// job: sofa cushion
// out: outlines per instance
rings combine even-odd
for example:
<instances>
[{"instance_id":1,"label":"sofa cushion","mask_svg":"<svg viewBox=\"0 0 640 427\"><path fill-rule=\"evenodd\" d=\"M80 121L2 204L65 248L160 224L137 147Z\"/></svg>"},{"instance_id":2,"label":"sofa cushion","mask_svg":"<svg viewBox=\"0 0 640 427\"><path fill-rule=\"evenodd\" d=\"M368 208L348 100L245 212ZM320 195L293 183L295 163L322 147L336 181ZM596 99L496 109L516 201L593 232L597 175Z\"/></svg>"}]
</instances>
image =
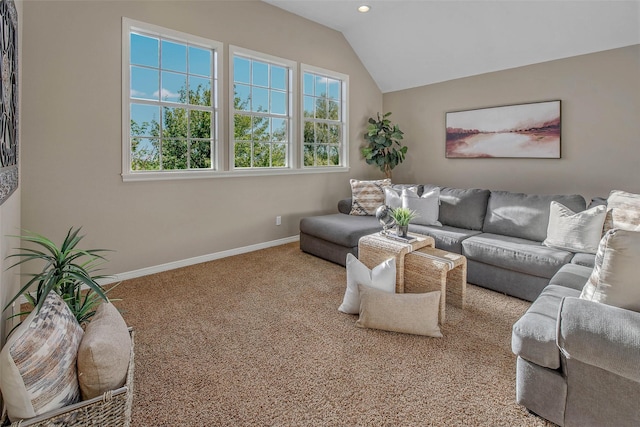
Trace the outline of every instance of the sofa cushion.
<instances>
[{"instance_id":1,"label":"sofa cushion","mask_svg":"<svg viewBox=\"0 0 640 427\"><path fill-rule=\"evenodd\" d=\"M363 181L354 179L350 179L350 183L352 192L352 208L350 214L360 216L374 215L377 208L385 203L385 197L384 188L391 187L391 180L389 179L370 181Z\"/></svg>"},{"instance_id":2,"label":"sofa cushion","mask_svg":"<svg viewBox=\"0 0 640 427\"><path fill-rule=\"evenodd\" d=\"M569 209L560 203L552 201L550 205L550 213L546 239L543 242L544 245L574 252L596 253L601 238L606 212L606 207L602 205L593 207L580 212L575 212Z\"/></svg>"},{"instance_id":3,"label":"sofa cushion","mask_svg":"<svg viewBox=\"0 0 640 427\"><path fill-rule=\"evenodd\" d=\"M440 187L440 203L439 220L443 225L474 230L482 230L487 208L490 192L489 190L479 189L461 189L444 187ZM425 192L436 186L428 185L423 187Z\"/></svg>"},{"instance_id":4,"label":"sofa cushion","mask_svg":"<svg viewBox=\"0 0 640 427\"><path fill-rule=\"evenodd\" d=\"M482 232L467 229L448 226L429 226L410 224L408 231L433 237L435 241L435 247L444 250L460 254L462 251L462 241L472 236L480 234Z\"/></svg>"},{"instance_id":5,"label":"sofa cushion","mask_svg":"<svg viewBox=\"0 0 640 427\"><path fill-rule=\"evenodd\" d=\"M517 193L502 191L492 191L489 198L487 212L482 230L486 233L491 233L522 238L542 242L546 238L549 219L550 205L551 201L557 201L573 211L578 212L584 210L586 205L585 199L579 195L541 195Z\"/></svg>"},{"instance_id":6,"label":"sofa cushion","mask_svg":"<svg viewBox=\"0 0 640 427\"><path fill-rule=\"evenodd\" d=\"M593 269L592 267L587 267L580 265L571 263L563 266L549 281L549 285L555 285L562 286L574 289L581 292Z\"/></svg>"},{"instance_id":7,"label":"sofa cushion","mask_svg":"<svg viewBox=\"0 0 640 427\"><path fill-rule=\"evenodd\" d=\"M570 262L573 254L567 251L543 246L538 242L519 238L486 233L482 233L462 241L462 254L470 259L487 264L544 278L550 278L564 265Z\"/></svg>"},{"instance_id":8,"label":"sofa cushion","mask_svg":"<svg viewBox=\"0 0 640 427\"><path fill-rule=\"evenodd\" d=\"M338 211L339 213L348 214L350 213L352 205L352 200L351 198L347 198L345 199L341 199L338 203Z\"/></svg>"},{"instance_id":9,"label":"sofa cushion","mask_svg":"<svg viewBox=\"0 0 640 427\"><path fill-rule=\"evenodd\" d=\"M574 264L591 268L593 268L595 264L595 254L585 253L576 253L571 260L571 263Z\"/></svg>"},{"instance_id":10,"label":"sofa cushion","mask_svg":"<svg viewBox=\"0 0 640 427\"><path fill-rule=\"evenodd\" d=\"M552 369L560 369L560 353L556 343L556 324L562 299L568 296L576 297L581 293L577 290L561 286L549 285L542 292L522 317L512 327L512 349L513 353L530 362Z\"/></svg>"},{"instance_id":11,"label":"sofa cushion","mask_svg":"<svg viewBox=\"0 0 640 427\"><path fill-rule=\"evenodd\" d=\"M635 231L640 231L640 195L618 190L612 190L607 200L607 214L604 226L604 232L614 228Z\"/></svg>"},{"instance_id":12,"label":"sofa cushion","mask_svg":"<svg viewBox=\"0 0 640 427\"><path fill-rule=\"evenodd\" d=\"M309 235L317 237L321 239L347 247L356 247L360 238L365 235L380 231L382 227L375 216L356 216L339 213L333 214L302 218L300 222L300 231Z\"/></svg>"},{"instance_id":13,"label":"sofa cushion","mask_svg":"<svg viewBox=\"0 0 640 427\"><path fill-rule=\"evenodd\" d=\"M581 298L639 312L640 312L640 281L638 277L638 263L640 259L640 232L617 229L613 229L608 231L602 239L596 255L596 260L594 268L582 291Z\"/></svg>"},{"instance_id":14,"label":"sofa cushion","mask_svg":"<svg viewBox=\"0 0 640 427\"><path fill-rule=\"evenodd\" d=\"M33 311L25 320L9 337L0 354L0 385L9 417L14 422L20 419L30 418L77 402L80 397L76 367L76 354L84 332L75 317L61 297L52 291L48 295L43 303L39 312Z\"/></svg>"}]
</instances>

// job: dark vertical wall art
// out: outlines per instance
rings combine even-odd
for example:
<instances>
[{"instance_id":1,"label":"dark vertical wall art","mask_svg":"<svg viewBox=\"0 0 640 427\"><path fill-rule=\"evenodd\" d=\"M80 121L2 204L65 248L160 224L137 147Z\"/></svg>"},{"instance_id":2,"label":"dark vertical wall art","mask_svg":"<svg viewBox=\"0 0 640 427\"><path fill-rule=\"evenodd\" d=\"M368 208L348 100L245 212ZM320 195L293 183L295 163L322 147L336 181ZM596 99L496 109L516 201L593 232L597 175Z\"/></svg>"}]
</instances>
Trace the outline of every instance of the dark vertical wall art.
<instances>
[{"instance_id":1,"label":"dark vertical wall art","mask_svg":"<svg viewBox=\"0 0 640 427\"><path fill-rule=\"evenodd\" d=\"M13 193L18 186L18 47L17 43L18 25L17 11L13 0L1 0L0 5L0 48L1 52L0 75L0 198L0 205Z\"/></svg>"}]
</instances>

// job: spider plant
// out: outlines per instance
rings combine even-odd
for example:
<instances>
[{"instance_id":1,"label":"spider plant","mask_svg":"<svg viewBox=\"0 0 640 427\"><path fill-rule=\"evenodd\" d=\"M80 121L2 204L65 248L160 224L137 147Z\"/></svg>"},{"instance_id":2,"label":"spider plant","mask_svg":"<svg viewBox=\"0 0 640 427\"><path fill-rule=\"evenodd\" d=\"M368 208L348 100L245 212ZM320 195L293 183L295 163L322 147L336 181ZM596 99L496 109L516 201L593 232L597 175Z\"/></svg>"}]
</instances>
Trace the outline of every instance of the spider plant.
<instances>
[{"instance_id":1,"label":"spider plant","mask_svg":"<svg viewBox=\"0 0 640 427\"><path fill-rule=\"evenodd\" d=\"M9 269L28 262L40 263L43 267L39 273L23 274L31 278L8 303L3 310L7 310L22 294L32 308L13 316L21 316L29 313L33 310L39 311L47 295L52 291L60 295L67 304L79 323L88 322L95 313L97 306L101 300L108 301L105 289L96 281L109 277L104 275L94 275L102 264L108 260L101 254L109 250L101 249L82 250L76 247L84 236L79 235L80 228L74 230L72 227L59 247L49 239L41 235L27 231L25 235L19 236L11 236L34 245L34 248L21 247L16 250L21 252L6 257L21 259L9 267ZM34 294L29 290L37 284Z\"/></svg>"}]
</instances>

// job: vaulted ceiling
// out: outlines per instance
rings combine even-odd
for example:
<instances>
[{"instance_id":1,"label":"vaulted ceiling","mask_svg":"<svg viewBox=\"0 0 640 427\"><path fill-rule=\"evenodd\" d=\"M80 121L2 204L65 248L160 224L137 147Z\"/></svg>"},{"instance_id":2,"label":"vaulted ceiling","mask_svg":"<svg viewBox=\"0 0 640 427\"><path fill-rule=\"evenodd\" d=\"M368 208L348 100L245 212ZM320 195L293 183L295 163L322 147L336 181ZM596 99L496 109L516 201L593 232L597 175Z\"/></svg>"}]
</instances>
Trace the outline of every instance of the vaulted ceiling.
<instances>
[{"instance_id":1,"label":"vaulted ceiling","mask_svg":"<svg viewBox=\"0 0 640 427\"><path fill-rule=\"evenodd\" d=\"M453 79L632 45L640 43L640 1L584 0L576 1L554 0L474 0L468 1L440 0L262 0L278 7L341 32L347 40L384 93ZM371 8L368 13L359 13L357 7L367 3Z\"/></svg>"}]
</instances>

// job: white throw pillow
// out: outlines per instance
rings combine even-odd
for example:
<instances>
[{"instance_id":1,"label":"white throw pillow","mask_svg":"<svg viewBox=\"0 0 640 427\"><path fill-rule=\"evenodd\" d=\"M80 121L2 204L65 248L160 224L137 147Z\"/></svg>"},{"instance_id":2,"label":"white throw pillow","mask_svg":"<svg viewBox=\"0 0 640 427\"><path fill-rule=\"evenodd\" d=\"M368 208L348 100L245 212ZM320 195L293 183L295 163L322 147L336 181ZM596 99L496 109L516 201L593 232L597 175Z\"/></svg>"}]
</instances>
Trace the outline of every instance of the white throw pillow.
<instances>
[{"instance_id":1,"label":"white throw pillow","mask_svg":"<svg viewBox=\"0 0 640 427\"><path fill-rule=\"evenodd\" d=\"M371 270L353 255L349 253L346 259L346 266L347 284L346 289L342 303L338 309L339 311L350 314L358 314L360 309L360 294L358 288L359 284L378 289L387 292L394 293L396 285L396 267L395 258L391 258L378 265Z\"/></svg>"},{"instance_id":2,"label":"white throw pillow","mask_svg":"<svg viewBox=\"0 0 640 427\"><path fill-rule=\"evenodd\" d=\"M366 328L370 328L403 333L422 335L434 337L443 337L438 325L439 307L441 292L394 294L384 292L360 285L361 299L359 318L355 326Z\"/></svg>"},{"instance_id":3,"label":"white throw pillow","mask_svg":"<svg viewBox=\"0 0 640 427\"><path fill-rule=\"evenodd\" d=\"M362 181L351 178L350 183L352 191L352 208L349 215L357 215L361 216L374 215L377 208L385 203L385 194L384 189L391 186L391 180L387 179L374 181Z\"/></svg>"},{"instance_id":4,"label":"white throw pillow","mask_svg":"<svg viewBox=\"0 0 640 427\"><path fill-rule=\"evenodd\" d=\"M607 200L607 213L604 228L605 232L614 228L633 231L640 231L640 195L618 190L612 190Z\"/></svg>"},{"instance_id":5,"label":"white throw pillow","mask_svg":"<svg viewBox=\"0 0 640 427\"><path fill-rule=\"evenodd\" d=\"M9 337L0 354L0 386L9 417L12 422L22 419L30 418L77 402L80 397L76 367L76 356L83 334L82 329L62 298L52 291L46 298L39 312L33 311L25 320Z\"/></svg>"},{"instance_id":6,"label":"white throw pillow","mask_svg":"<svg viewBox=\"0 0 640 427\"><path fill-rule=\"evenodd\" d=\"M595 265L591 275L581 293L580 298L640 312L640 278L638 274L638 265L640 261L640 232L614 229L607 232L601 241L596 256Z\"/></svg>"},{"instance_id":7,"label":"white throw pillow","mask_svg":"<svg viewBox=\"0 0 640 427\"><path fill-rule=\"evenodd\" d=\"M391 188L384 188L385 196L385 205L393 209L397 208L402 206L402 200L401 191Z\"/></svg>"},{"instance_id":8,"label":"white throw pillow","mask_svg":"<svg viewBox=\"0 0 640 427\"><path fill-rule=\"evenodd\" d=\"M579 252L595 254L601 239L603 226L606 214L606 206L600 205L577 213L558 202L552 201L550 205L550 212L546 238L543 242L543 245L559 249L567 250L573 252Z\"/></svg>"},{"instance_id":9,"label":"white throw pillow","mask_svg":"<svg viewBox=\"0 0 640 427\"><path fill-rule=\"evenodd\" d=\"M402 207L414 210L419 216L411 221L413 224L426 225L443 226L438 220L439 214L439 207L440 189L436 188L429 191L421 196L417 196L417 191L410 188L408 189L404 189L402 195Z\"/></svg>"}]
</instances>

